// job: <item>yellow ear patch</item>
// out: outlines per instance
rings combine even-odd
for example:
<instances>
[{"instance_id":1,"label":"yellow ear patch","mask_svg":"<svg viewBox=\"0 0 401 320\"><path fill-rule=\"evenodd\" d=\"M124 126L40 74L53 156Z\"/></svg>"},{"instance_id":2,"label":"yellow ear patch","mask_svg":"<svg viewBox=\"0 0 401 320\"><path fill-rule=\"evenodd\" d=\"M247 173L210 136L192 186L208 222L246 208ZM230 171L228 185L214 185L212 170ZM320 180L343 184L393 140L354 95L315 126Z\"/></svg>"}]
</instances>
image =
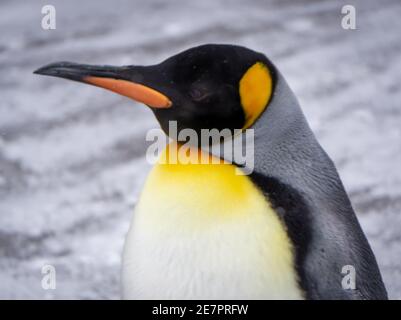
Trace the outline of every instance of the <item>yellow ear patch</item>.
<instances>
[{"instance_id":1,"label":"yellow ear patch","mask_svg":"<svg viewBox=\"0 0 401 320\"><path fill-rule=\"evenodd\" d=\"M245 124L243 129L250 127L265 109L272 93L272 79L268 68L261 62L257 62L248 69L240 80L239 89L241 103L245 113Z\"/></svg>"}]
</instances>

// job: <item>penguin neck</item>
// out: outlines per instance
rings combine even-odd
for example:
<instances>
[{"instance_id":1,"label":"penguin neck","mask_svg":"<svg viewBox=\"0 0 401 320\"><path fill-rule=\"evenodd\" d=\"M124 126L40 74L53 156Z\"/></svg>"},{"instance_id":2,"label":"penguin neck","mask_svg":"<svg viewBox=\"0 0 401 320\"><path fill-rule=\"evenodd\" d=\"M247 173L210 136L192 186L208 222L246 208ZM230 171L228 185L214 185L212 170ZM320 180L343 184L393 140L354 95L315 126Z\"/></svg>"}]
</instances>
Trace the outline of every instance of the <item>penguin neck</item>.
<instances>
[{"instance_id":1,"label":"penguin neck","mask_svg":"<svg viewBox=\"0 0 401 320\"><path fill-rule=\"evenodd\" d=\"M292 174L291 169L297 170L297 167L301 170L304 164L303 160L310 162L314 161L314 155L324 153L314 136L304 116L295 96L280 73L277 71L274 91L274 95L265 110L252 126L250 129L247 129L211 149L209 148L201 147L202 150L237 166L247 175L251 174L255 171L260 174L277 178L282 178ZM289 169L292 163L294 168Z\"/></svg>"},{"instance_id":2,"label":"penguin neck","mask_svg":"<svg viewBox=\"0 0 401 320\"><path fill-rule=\"evenodd\" d=\"M255 142L258 144L255 149L258 150L258 145L262 143L267 150L274 150L279 146L285 150L286 150L292 140L300 140L304 136L314 136L308 125L304 115L294 94L286 82L282 75L278 72L275 89L275 93L265 111L255 123L252 128L255 130Z\"/></svg>"},{"instance_id":3,"label":"penguin neck","mask_svg":"<svg viewBox=\"0 0 401 320\"><path fill-rule=\"evenodd\" d=\"M326 166L328 157L319 144L310 128L295 96L283 77L278 71L276 83L275 93L265 111L252 127L254 131L254 171L264 175L277 178L284 182L289 182L294 183L294 177L301 177L297 182L301 185L304 183L302 175L310 173L310 179L313 180L315 176L312 171L317 170L322 170Z\"/></svg>"}]
</instances>

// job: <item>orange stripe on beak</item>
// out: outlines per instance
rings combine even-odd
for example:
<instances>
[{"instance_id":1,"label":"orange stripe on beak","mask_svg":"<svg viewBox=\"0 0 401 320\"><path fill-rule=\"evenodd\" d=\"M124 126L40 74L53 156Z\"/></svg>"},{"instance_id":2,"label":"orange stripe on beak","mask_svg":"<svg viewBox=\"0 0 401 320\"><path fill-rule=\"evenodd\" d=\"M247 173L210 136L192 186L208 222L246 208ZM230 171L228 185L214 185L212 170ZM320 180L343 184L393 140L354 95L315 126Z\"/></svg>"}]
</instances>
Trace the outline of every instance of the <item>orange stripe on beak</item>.
<instances>
[{"instance_id":1,"label":"orange stripe on beak","mask_svg":"<svg viewBox=\"0 0 401 320\"><path fill-rule=\"evenodd\" d=\"M151 107L158 108L168 108L172 106L172 102L166 96L159 92L153 89L143 85L136 83L124 80L108 78L100 77L88 76L83 78L83 81L96 86L101 87L122 95L130 98L134 100L145 104Z\"/></svg>"}]
</instances>

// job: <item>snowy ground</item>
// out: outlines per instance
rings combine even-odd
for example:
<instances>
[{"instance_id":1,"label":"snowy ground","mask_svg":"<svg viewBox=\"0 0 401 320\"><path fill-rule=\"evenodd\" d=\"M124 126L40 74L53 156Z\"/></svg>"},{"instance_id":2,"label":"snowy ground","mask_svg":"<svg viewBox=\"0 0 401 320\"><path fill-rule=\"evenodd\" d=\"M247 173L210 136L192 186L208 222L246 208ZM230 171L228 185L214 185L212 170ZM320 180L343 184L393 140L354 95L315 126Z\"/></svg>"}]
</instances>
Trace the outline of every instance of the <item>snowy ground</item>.
<instances>
[{"instance_id":1,"label":"snowy ground","mask_svg":"<svg viewBox=\"0 0 401 320\"><path fill-rule=\"evenodd\" d=\"M342 1L268 1L264 0L254 1L134 1L130 0L98 1L20 1L2 0L0 4L0 90L0 298L119 298L119 279L120 257L123 241L141 184L149 167L144 160L146 129L158 126L149 111L125 98L95 88L57 79L35 76L31 71L49 62L61 60L106 64L144 64L157 62L181 50L197 44L215 42L240 44L265 52L279 67L298 97L316 135L336 163L363 227L375 252L391 298L401 299L401 55L401 3L397 0L372 1L345 1L357 7L357 30L342 30L340 22ZM47 262L57 268L57 290L47 292L41 288L41 268ZM49 3L55 5L57 12L57 30L41 30L41 7Z\"/></svg>"}]
</instances>

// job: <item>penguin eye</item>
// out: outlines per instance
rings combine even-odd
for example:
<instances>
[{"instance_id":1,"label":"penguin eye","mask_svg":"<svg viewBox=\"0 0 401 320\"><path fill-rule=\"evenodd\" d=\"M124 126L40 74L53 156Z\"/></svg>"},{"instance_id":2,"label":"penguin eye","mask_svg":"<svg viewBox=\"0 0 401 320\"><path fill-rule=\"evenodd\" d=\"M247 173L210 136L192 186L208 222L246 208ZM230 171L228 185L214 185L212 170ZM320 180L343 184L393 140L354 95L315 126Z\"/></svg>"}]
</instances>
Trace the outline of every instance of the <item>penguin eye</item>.
<instances>
[{"instance_id":1,"label":"penguin eye","mask_svg":"<svg viewBox=\"0 0 401 320\"><path fill-rule=\"evenodd\" d=\"M201 100L205 97L207 96L207 94L198 88L191 88L189 92L190 97L194 100L196 101L200 101Z\"/></svg>"}]
</instances>

